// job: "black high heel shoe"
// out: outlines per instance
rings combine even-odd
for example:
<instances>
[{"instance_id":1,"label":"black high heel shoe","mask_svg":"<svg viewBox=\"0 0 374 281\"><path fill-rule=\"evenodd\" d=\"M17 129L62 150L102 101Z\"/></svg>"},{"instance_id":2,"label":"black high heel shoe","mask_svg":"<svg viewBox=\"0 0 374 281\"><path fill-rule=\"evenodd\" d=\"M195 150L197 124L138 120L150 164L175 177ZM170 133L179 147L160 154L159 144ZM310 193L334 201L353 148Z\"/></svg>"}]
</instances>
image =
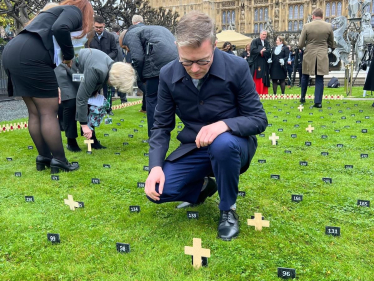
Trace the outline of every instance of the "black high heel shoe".
<instances>
[{"instance_id":1,"label":"black high heel shoe","mask_svg":"<svg viewBox=\"0 0 374 281\"><path fill-rule=\"evenodd\" d=\"M38 155L36 159L36 167L37 171L40 171L45 170L46 165L49 169L52 158L48 158L40 155Z\"/></svg>"},{"instance_id":2,"label":"black high heel shoe","mask_svg":"<svg viewBox=\"0 0 374 281\"><path fill-rule=\"evenodd\" d=\"M79 167L80 166L76 163L73 164L68 162L66 159L66 161L62 161L55 158L53 158L50 165L51 167L51 174L55 174L60 172L60 170L67 172L69 172L77 170Z\"/></svg>"}]
</instances>

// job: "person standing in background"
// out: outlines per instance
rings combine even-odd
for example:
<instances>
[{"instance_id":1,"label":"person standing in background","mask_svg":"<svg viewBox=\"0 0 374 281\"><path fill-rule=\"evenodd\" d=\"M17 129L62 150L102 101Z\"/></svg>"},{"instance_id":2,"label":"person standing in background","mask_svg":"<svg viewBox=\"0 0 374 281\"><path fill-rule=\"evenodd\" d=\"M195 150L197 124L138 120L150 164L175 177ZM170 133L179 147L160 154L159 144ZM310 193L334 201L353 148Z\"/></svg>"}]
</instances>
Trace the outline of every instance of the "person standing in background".
<instances>
[{"instance_id":1,"label":"person standing in background","mask_svg":"<svg viewBox=\"0 0 374 281\"><path fill-rule=\"evenodd\" d=\"M273 94L276 95L277 93L277 88L280 84L282 96L285 92L285 81L287 78L286 60L287 61L289 57L289 48L285 44L285 40L283 36L278 36L276 40L276 46L272 50L272 57L267 61L271 64L270 69L270 76L272 80L273 86Z\"/></svg>"},{"instance_id":2,"label":"person standing in background","mask_svg":"<svg viewBox=\"0 0 374 281\"><path fill-rule=\"evenodd\" d=\"M229 54L234 55L235 55L232 50L232 46L230 42L226 41L226 43L225 41L222 48L222 52L223 51Z\"/></svg>"},{"instance_id":3,"label":"person standing in background","mask_svg":"<svg viewBox=\"0 0 374 281\"><path fill-rule=\"evenodd\" d=\"M245 50L241 53L241 57L247 60L249 58L250 54L250 44L248 44L245 46Z\"/></svg>"},{"instance_id":4,"label":"person standing in background","mask_svg":"<svg viewBox=\"0 0 374 281\"><path fill-rule=\"evenodd\" d=\"M248 63L250 67L252 76L256 86L256 90L260 95L264 94L268 94L268 87L270 87L269 69L267 61L271 55L271 50L269 42L266 40L267 36L267 31L263 29L260 33L260 37L255 39L251 43L250 52L250 56L248 60Z\"/></svg>"},{"instance_id":5,"label":"person standing in background","mask_svg":"<svg viewBox=\"0 0 374 281\"><path fill-rule=\"evenodd\" d=\"M124 56L124 52L119 43L119 37L121 29L121 27L117 24L113 24L112 26L112 30L111 34L114 36L117 47L118 52L117 57L114 61L117 62L123 62L125 57ZM123 93L117 90L117 93L120 98L122 104L127 102L126 93ZM112 89L112 93L114 93L116 91Z\"/></svg>"},{"instance_id":6,"label":"person standing in background","mask_svg":"<svg viewBox=\"0 0 374 281\"><path fill-rule=\"evenodd\" d=\"M115 61L117 59L118 51L114 35L105 30L105 21L103 17L96 15L94 18L94 30L92 31L93 35L93 39L88 45L88 42L86 46L91 48L100 50L107 54L111 59ZM108 112L110 115L114 115L111 109L112 105L112 96L109 97L108 88L106 83L103 88L104 95L106 99L110 101L110 108ZM110 89L110 93L113 97L114 93L113 88Z\"/></svg>"},{"instance_id":7,"label":"person standing in background","mask_svg":"<svg viewBox=\"0 0 374 281\"><path fill-rule=\"evenodd\" d=\"M322 102L324 85L323 76L329 74L329 70L328 47L333 48L334 44L334 38L332 26L330 23L323 21L323 10L317 7L312 14L312 22L305 24L301 33L298 46L301 49L305 47L302 66L301 95L300 103L305 103L305 98L310 75L316 75L315 83L314 102L314 107L322 108Z\"/></svg>"}]
</instances>

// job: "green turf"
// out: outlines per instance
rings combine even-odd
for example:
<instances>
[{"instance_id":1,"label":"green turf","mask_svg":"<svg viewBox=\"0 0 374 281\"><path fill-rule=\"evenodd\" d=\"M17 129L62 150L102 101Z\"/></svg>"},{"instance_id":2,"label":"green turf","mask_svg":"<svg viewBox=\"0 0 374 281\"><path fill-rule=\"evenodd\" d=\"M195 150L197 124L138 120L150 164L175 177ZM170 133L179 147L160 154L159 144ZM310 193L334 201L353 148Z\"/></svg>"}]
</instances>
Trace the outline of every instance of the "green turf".
<instances>
[{"instance_id":1,"label":"green turf","mask_svg":"<svg viewBox=\"0 0 374 281\"><path fill-rule=\"evenodd\" d=\"M51 181L50 170L35 172L36 149L29 150L27 146L33 144L27 130L20 130L0 134L0 280L277 280L277 267L295 268L298 280L372 280L374 275L373 258L374 245L373 208L357 207L357 199L373 200L373 141L374 131L371 101L324 101L322 112L315 108L311 109L312 101L308 101L303 112L298 112L296 100L263 101L271 125L264 133L266 137L258 137L259 146L250 168L240 179L239 190L246 192L246 197L239 197L237 202L241 225L239 238L226 243L215 237L219 217L217 195L208 199L204 205L191 209L200 213L199 220L187 220L186 210L175 210L176 203L156 205L146 200L143 189L137 187L137 182L144 182L148 173L142 170L149 160L144 155L149 148L141 141L147 138L145 115L138 112L140 105L115 111L112 125L101 125L97 130L98 139L109 148L92 154L67 152L68 160L79 162L81 169L72 173L60 173L60 181ZM184 254L184 246L192 246L192 238L202 238L202 247L211 249L210 265L197 271L192 268L191 257ZM259 233L245 223L256 212L261 212L271 225ZM85 202L85 208L72 211L63 203L69 193L77 200ZM341 226L341 237L325 236L325 226ZM126 254L116 253L116 242L129 243L132 251ZM53 245L47 241L47 232L61 234L61 244ZM272 146L269 137L274 132L280 137L278 146ZM291 201L291 194L303 194L303 201L297 204ZM140 205L141 213L129 213L129 205ZM172 134L171 150L177 146L175 129ZM34 195L35 203L25 203L25 195ZM323 183L322 177L332 177L333 184ZM310 124L316 129L310 134L304 129ZM101 184L91 184L91 178L100 178ZM280 174L280 180L271 179L271 174ZM299 161L308 161L308 167L300 166ZM370 158L359 158L362 153L368 153ZM14 172L22 172L22 177L16 178ZM84 149L83 138L79 137L80 146ZM111 164L111 169L103 168L103 164ZM328 156L321 156L322 151L330 152ZM353 165L353 169L345 169L345 165ZM305 141L310 141L312 146L305 146ZM14 161L7 161L5 157L12 157ZM361 129L367 129L369 133L362 133ZM344 144L343 148L338 148L336 144ZM267 160L261 165L257 160ZM296 134L298 138L291 138L291 134ZM320 135L327 135L327 139L322 139Z\"/></svg>"}]
</instances>

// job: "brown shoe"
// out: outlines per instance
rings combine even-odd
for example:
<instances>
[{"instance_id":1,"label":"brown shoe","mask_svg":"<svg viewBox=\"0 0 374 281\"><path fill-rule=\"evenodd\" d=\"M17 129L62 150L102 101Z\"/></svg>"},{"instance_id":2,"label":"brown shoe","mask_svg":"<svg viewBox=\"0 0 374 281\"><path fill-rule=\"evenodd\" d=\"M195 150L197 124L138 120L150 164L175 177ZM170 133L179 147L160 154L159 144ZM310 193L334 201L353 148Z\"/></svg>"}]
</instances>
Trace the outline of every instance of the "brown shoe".
<instances>
[{"instance_id":1,"label":"brown shoe","mask_svg":"<svg viewBox=\"0 0 374 281\"><path fill-rule=\"evenodd\" d=\"M138 112L145 113L147 112L141 109L142 110L138 110L140 111Z\"/></svg>"}]
</instances>

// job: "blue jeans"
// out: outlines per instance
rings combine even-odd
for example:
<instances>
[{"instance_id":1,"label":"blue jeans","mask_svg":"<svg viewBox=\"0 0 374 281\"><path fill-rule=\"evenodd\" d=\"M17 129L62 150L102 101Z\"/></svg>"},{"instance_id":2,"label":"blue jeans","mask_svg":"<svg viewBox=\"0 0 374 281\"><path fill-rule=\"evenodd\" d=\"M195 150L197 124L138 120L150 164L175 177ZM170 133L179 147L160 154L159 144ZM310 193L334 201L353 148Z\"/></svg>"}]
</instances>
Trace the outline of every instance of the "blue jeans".
<instances>
[{"instance_id":1,"label":"blue jeans","mask_svg":"<svg viewBox=\"0 0 374 281\"><path fill-rule=\"evenodd\" d=\"M242 168L249 164L256 151L256 142L251 138L245 138L232 135L231 133L225 132L217 137L212 144L207 147L197 149L178 159L172 162L166 160L163 167L165 178L164 189L159 201L154 201L148 197L149 200L155 203L161 203L179 201L184 201L192 203L196 203L200 194L205 177L214 174L217 183L220 200L219 209L226 211L237 201L239 177ZM155 190L158 192L158 183Z\"/></svg>"}]
</instances>

